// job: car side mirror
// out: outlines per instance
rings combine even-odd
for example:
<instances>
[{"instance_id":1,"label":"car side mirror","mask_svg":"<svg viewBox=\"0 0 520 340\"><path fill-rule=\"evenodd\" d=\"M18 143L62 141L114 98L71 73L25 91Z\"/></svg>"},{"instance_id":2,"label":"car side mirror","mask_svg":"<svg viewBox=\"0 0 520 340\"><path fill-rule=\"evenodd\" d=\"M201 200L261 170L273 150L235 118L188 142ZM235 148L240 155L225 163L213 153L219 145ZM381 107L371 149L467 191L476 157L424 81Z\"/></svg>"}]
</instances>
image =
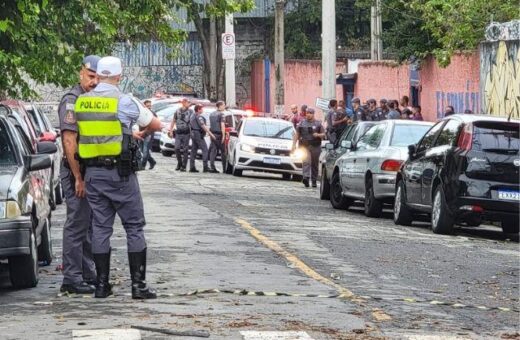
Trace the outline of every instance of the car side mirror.
<instances>
[{"instance_id":1,"label":"car side mirror","mask_svg":"<svg viewBox=\"0 0 520 340\"><path fill-rule=\"evenodd\" d=\"M52 142L47 141L37 142L37 153L40 154L52 154L57 152L57 148L55 144Z\"/></svg>"},{"instance_id":2,"label":"car side mirror","mask_svg":"<svg viewBox=\"0 0 520 340\"><path fill-rule=\"evenodd\" d=\"M412 159L415 155L417 150L417 146L414 144L408 146L408 150L409 158Z\"/></svg>"},{"instance_id":3,"label":"car side mirror","mask_svg":"<svg viewBox=\"0 0 520 340\"><path fill-rule=\"evenodd\" d=\"M343 140L341 143L341 147L347 149L352 149L353 147L352 143L351 141Z\"/></svg>"},{"instance_id":4,"label":"car side mirror","mask_svg":"<svg viewBox=\"0 0 520 340\"><path fill-rule=\"evenodd\" d=\"M35 171L50 168L52 165L51 158L46 154L38 154L34 155L24 156L25 163L25 166L28 171Z\"/></svg>"},{"instance_id":5,"label":"car side mirror","mask_svg":"<svg viewBox=\"0 0 520 340\"><path fill-rule=\"evenodd\" d=\"M328 150L332 150L334 149L334 145L331 143L326 143L325 145L325 149Z\"/></svg>"},{"instance_id":6,"label":"car side mirror","mask_svg":"<svg viewBox=\"0 0 520 340\"><path fill-rule=\"evenodd\" d=\"M236 131L230 131L229 134L231 137L238 137L238 132Z\"/></svg>"}]
</instances>

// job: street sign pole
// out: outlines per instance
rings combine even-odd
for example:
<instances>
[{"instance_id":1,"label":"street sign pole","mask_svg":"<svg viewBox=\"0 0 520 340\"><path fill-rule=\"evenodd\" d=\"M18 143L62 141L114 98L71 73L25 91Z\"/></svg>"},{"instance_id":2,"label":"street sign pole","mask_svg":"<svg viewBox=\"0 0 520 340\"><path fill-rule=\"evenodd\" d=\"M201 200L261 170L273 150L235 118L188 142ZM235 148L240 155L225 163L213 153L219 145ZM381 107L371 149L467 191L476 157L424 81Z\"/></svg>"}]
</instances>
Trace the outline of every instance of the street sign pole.
<instances>
[{"instance_id":1,"label":"street sign pole","mask_svg":"<svg viewBox=\"0 0 520 340\"><path fill-rule=\"evenodd\" d=\"M233 14L231 13L226 15L225 22L225 32L222 36L222 54L225 61L225 79L226 101L226 105L230 107L235 107L236 105L235 71L235 41L233 19Z\"/></svg>"}]
</instances>

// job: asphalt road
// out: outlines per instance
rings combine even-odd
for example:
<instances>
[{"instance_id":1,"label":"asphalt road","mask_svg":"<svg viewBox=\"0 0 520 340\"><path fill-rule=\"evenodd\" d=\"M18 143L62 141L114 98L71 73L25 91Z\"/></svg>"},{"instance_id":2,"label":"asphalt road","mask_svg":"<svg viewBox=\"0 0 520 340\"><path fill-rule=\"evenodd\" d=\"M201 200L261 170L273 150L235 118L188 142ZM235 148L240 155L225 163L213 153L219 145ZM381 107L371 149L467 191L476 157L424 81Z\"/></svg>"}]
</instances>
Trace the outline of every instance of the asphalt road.
<instances>
[{"instance_id":1,"label":"asphalt road","mask_svg":"<svg viewBox=\"0 0 520 340\"><path fill-rule=\"evenodd\" d=\"M131 300L124 230L118 222L113 237L112 280L115 284L115 296L105 299L80 296L60 296L61 273L56 269L61 260L61 227L64 221L64 205L53 213L54 263L40 269L40 282L37 288L25 290L10 289L5 263L0 265L0 339L70 339L74 331L100 329L127 329L134 325L173 330L207 330L211 339L256 339L244 331L300 331L314 339L362 339L386 337L411 339L456 338L519 338L519 255L518 236L505 237L496 227L459 228L453 236L433 235L427 223L418 223L411 227L394 226L390 211L381 219L366 218L359 207L343 211L334 210L327 201L319 201L317 189L306 189L300 183L280 180L279 176L245 172L242 178L221 174L195 174L174 172L175 160L155 154L159 162L156 169L139 173L147 220L146 234L149 248L148 281L160 291L158 300L142 302ZM166 339L172 338L156 332L140 331L142 339ZM259 339L269 339L264 333ZM131 339L120 334L119 339Z\"/></svg>"}]
</instances>

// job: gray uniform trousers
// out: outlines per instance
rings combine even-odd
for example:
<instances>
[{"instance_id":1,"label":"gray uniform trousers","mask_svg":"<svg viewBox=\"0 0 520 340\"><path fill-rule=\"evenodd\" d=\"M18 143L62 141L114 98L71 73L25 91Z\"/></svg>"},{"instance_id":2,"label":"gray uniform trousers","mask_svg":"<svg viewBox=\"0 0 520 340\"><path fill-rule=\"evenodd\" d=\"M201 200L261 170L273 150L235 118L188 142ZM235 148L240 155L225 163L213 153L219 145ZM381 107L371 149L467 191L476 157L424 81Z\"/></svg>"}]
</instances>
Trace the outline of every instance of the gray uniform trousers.
<instances>
[{"instance_id":1,"label":"gray uniform trousers","mask_svg":"<svg viewBox=\"0 0 520 340\"><path fill-rule=\"evenodd\" d=\"M211 140L209 151L210 167L211 169L215 169L215 160L219 150L220 150L221 154L221 158L223 154L223 146L224 146L222 142L222 134L214 133L216 140Z\"/></svg>"},{"instance_id":2,"label":"gray uniform trousers","mask_svg":"<svg viewBox=\"0 0 520 340\"><path fill-rule=\"evenodd\" d=\"M186 168L188 162L189 146L190 135L191 134L188 133L184 134L176 134L175 137L175 152L178 163L182 168ZM181 153L181 149L182 151L182 156Z\"/></svg>"},{"instance_id":3,"label":"gray uniform trousers","mask_svg":"<svg viewBox=\"0 0 520 340\"><path fill-rule=\"evenodd\" d=\"M318 176L319 160L320 155L321 151L321 146L304 145L306 151L306 155L303 161L303 177L311 180L316 181Z\"/></svg>"},{"instance_id":4,"label":"gray uniform trousers","mask_svg":"<svg viewBox=\"0 0 520 340\"><path fill-rule=\"evenodd\" d=\"M63 229L63 242L62 246L63 260L63 284L78 284L84 281L96 280L96 272L95 265L93 261L91 239L92 235L91 220L91 210L86 198L80 198L75 195L75 184L74 177L70 170L62 164L60 172L62 187L64 191L66 207L66 220Z\"/></svg>"},{"instance_id":5,"label":"gray uniform trousers","mask_svg":"<svg viewBox=\"0 0 520 340\"><path fill-rule=\"evenodd\" d=\"M145 221L143 203L136 174L132 174L126 178L121 178L118 173L117 169L111 169L100 167L87 167L85 179L86 185L87 198L92 210L92 226L93 230L92 243L92 252L95 254L107 254L110 250L110 238L113 232L113 226L116 212L120 218L127 235L127 252L142 252L146 247L146 243L144 235L144 231Z\"/></svg>"},{"instance_id":6,"label":"gray uniform trousers","mask_svg":"<svg viewBox=\"0 0 520 340\"><path fill-rule=\"evenodd\" d=\"M195 160L197 153L197 149L201 149L202 153L203 165L204 168L207 168L208 164L208 151L206 143L203 137L201 132L197 130L192 130L191 135L192 143L190 155L190 168L193 169L195 168Z\"/></svg>"}]
</instances>

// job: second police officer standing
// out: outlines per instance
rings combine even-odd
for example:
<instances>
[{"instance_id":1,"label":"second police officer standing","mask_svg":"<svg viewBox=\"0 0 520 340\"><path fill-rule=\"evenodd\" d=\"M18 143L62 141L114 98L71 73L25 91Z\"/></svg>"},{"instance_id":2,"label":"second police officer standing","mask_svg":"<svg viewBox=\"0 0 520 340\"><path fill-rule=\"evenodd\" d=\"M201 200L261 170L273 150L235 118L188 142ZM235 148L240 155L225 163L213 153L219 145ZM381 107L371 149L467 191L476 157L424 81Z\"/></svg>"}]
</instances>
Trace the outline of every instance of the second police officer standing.
<instances>
[{"instance_id":1,"label":"second police officer standing","mask_svg":"<svg viewBox=\"0 0 520 340\"><path fill-rule=\"evenodd\" d=\"M190 101L186 98L181 99L181 107L175 111L168 135L171 137L173 136L173 131L175 131L175 153L177 160L177 166L175 170L186 171L188 161L190 134L190 126L189 128L190 116L194 113L190 108Z\"/></svg>"},{"instance_id":2,"label":"second police officer standing","mask_svg":"<svg viewBox=\"0 0 520 340\"><path fill-rule=\"evenodd\" d=\"M59 105L58 110L64 150L64 156L60 172L60 176L64 193L67 212L66 220L63 229L63 244L62 248L63 258L63 283L59 291L68 293L85 294L93 293L96 280L96 273L91 248L91 211L85 195L85 186L84 179L80 170L80 165L76 157L78 145L78 128L76 116L74 109L78 96L95 88L98 81L96 70L100 57L91 54L83 59L80 75L80 83L75 86L64 95Z\"/></svg>"},{"instance_id":3,"label":"second police officer standing","mask_svg":"<svg viewBox=\"0 0 520 340\"><path fill-rule=\"evenodd\" d=\"M223 145L224 147L225 129L225 123L224 119L225 103L222 101L218 101L216 104L217 110L211 113L209 117L210 123L210 129L211 133L216 137L211 141L209 152L210 156L210 173L219 173L215 166L215 160L218 153L220 150L221 158L224 152Z\"/></svg>"},{"instance_id":4,"label":"second police officer standing","mask_svg":"<svg viewBox=\"0 0 520 340\"><path fill-rule=\"evenodd\" d=\"M160 121L147 109L138 105L136 100L120 92L118 86L121 80L122 68L121 59L114 57L104 57L99 60L97 67L99 83L95 89L78 97L75 106L75 110L79 131L78 153L82 163L86 166L85 180L87 198L92 210L92 250L97 272L98 284L95 291L95 298L105 298L112 294L112 288L109 282L111 249L110 242L116 212L119 216L127 234L127 246L133 299L145 299L156 298L155 290L149 287L145 280L147 247L144 235L145 220L143 203L135 170L139 168L139 160L136 155L138 147L132 135L132 126L136 123L142 127L147 127L147 131L159 131L161 126ZM137 136L143 132L135 132Z\"/></svg>"},{"instance_id":5,"label":"second police officer standing","mask_svg":"<svg viewBox=\"0 0 520 340\"><path fill-rule=\"evenodd\" d=\"M298 124L293 140L293 145L292 149L294 150L296 146L296 142L298 142L300 147L305 148L306 154L303 163L303 183L305 187L309 187L309 180L312 180L312 187L316 187L317 183L319 160L321 149L321 142L325 137L325 133L321 121L316 120L314 115L315 111L311 108L307 108L306 113L306 118Z\"/></svg>"},{"instance_id":6,"label":"second police officer standing","mask_svg":"<svg viewBox=\"0 0 520 340\"><path fill-rule=\"evenodd\" d=\"M195 166L195 158L196 158L198 149L201 149L202 153L203 167L203 172L209 172L208 163L208 150L206 142L204 138L207 133L213 141L216 137L210 131L206 124L205 118L202 116L203 106L198 103L195 107L195 112L190 117L190 123L191 137L192 143L190 155L190 172L198 172Z\"/></svg>"}]
</instances>

